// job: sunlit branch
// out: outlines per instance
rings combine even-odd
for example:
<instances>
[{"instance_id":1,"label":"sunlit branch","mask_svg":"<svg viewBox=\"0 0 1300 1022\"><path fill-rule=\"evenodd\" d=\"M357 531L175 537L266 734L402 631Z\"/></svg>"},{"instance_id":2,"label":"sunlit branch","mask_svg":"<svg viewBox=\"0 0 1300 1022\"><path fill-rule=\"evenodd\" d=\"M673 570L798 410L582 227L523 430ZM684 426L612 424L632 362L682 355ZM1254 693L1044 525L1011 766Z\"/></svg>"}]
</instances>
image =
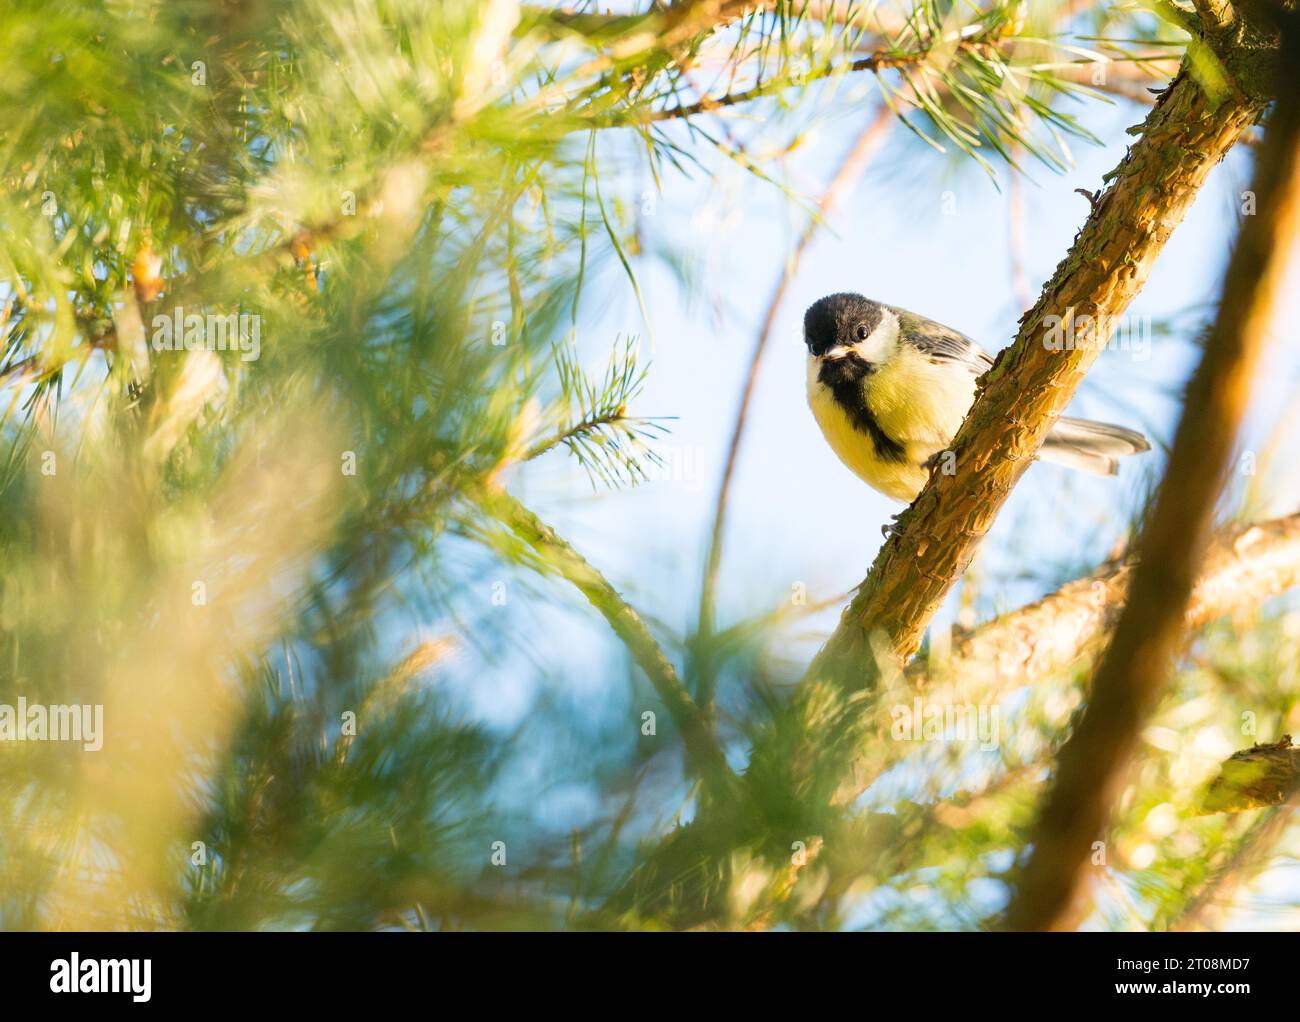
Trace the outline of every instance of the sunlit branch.
<instances>
[{"instance_id":1,"label":"sunlit branch","mask_svg":"<svg viewBox=\"0 0 1300 1022\"><path fill-rule=\"evenodd\" d=\"M817 68L795 78L783 75L739 91L716 97L704 96L692 103L646 111L623 111L595 118L593 127L613 127L688 118L704 113L715 113L773 95L786 89L837 76L860 72L877 72L922 64L935 53L935 42L914 50L902 51L890 47L853 60ZM956 41L956 51L997 46L1008 29L1004 24L991 31Z\"/></svg>"},{"instance_id":2,"label":"sunlit branch","mask_svg":"<svg viewBox=\"0 0 1300 1022\"><path fill-rule=\"evenodd\" d=\"M1183 640L1187 607L1209 537L1215 505L1231 464L1233 444L1249 402L1255 370L1263 354L1273 307L1281 294L1295 235L1300 232L1300 86L1283 80L1256 171L1254 191L1266 215L1246 218L1228 267L1218 316L1188 388L1168 467L1138 546L1138 563L1111 644L1099 668L1087 708L1060 752L1055 779L1028 840L1032 848L1006 916L1008 928L1029 930L1074 928L1086 909L1085 866L1091 844L1102 833L1117 798L1144 721L1156 705ZM1257 782L1274 792L1271 757ZM1283 39L1285 56L1300 52L1300 37ZM1289 762L1289 742L1276 754Z\"/></svg>"},{"instance_id":3,"label":"sunlit branch","mask_svg":"<svg viewBox=\"0 0 1300 1022\"><path fill-rule=\"evenodd\" d=\"M1293 745L1290 735L1284 735L1278 742L1256 745L1250 749L1237 752L1223 764L1220 774L1211 784L1203 797L1200 808L1203 813L1238 812L1285 804L1300 790L1300 747Z\"/></svg>"},{"instance_id":4,"label":"sunlit branch","mask_svg":"<svg viewBox=\"0 0 1300 1022\"><path fill-rule=\"evenodd\" d=\"M1038 601L995 618L959 639L943 658L918 659L909 666L902 680L909 691L925 691L930 701L958 705L994 704L1017 690L1069 672L1089 670L1123 609L1136 561L1131 553L1123 562L1107 564L1093 574L1070 582ZM1300 513L1274 520L1237 527L1214 542L1186 611L1186 628L1196 630L1219 618L1253 611L1266 601L1300 586ZM838 798L851 802L907 750L887 740L888 725L883 723L867 739Z\"/></svg>"}]
</instances>

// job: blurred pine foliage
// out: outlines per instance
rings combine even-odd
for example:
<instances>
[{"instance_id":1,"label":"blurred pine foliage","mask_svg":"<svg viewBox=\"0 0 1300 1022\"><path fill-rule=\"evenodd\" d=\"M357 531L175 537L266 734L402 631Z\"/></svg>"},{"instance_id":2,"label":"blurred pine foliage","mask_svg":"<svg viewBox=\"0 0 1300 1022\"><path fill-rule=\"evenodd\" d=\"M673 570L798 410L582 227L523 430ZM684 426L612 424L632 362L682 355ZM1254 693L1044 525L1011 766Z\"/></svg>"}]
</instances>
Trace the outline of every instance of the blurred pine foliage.
<instances>
[{"instance_id":1,"label":"blurred pine foliage","mask_svg":"<svg viewBox=\"0 0 1300 1022\"><path fill-rule=\"evenodd\" d=\"M635 409L647 369L634 338L605 338L606 365L586 369L573 343L593 265L618 266L635 295L636 228L616 186L631 173L692 168L708 148L767 178L770 167L695 113L756 102L787 122L814 116L850 73L875 73L884 97L928 144L988 163L990 153L1068 165L1068 138L1089 138L1068 110L1096 93L1081 67L1139 65L1160 45L1176 59L1183 34L1136 9L1082 13L1113 42L1060 43L1057 5L917 3L901 11L854 3L694 3L564 11L503 0L9 0L0 17L0 300L0 702L102 704L106 739L98 753L58 742L0 742L0 925L7 929L512 928L603 926L983 927L992 918L1083 679L1068 671L1007 702L999 750L927 746L876 762L884 776L857 802L835 802L840 776L790 791L778 764L740 771L753 734L784 726L782 686L800 673L773 653L799 607L690 637L638 620L598 571L500 496L514 464L555 451L576 456L597 489L634 484L655 466L654 440L670 426ZM1244 864L1265 823L1194 814L1193 793L1210 779L1178 738L1249 705L1262 737L1285 723L1300 655L1295 616L1255 617L1248 635L1216 626L1199 638L1156 723L1168 741L1145 750L1141 785L1123 804L1099 926L1167 926L1206 910L1206 887ZM575 575L637 662L608 714L585 717L563 701L539 705L519 732L474 724L437 683L448 664L532 663L518 617L463 599L467 586L510 573L559 614L578 614L566 585ZM157 319L251 316L258 348L159 347ZM600 793L597 823L558 834L532 808L547 787L577 777ZM700 805L733 807L702 840L675 844ZM640 741L644 704L662 706L654 755ZM639 139L639 168L602 144L611 133ZM694 725L692 695L717 691L719 705Z\"/></svg>"}]
</instances>

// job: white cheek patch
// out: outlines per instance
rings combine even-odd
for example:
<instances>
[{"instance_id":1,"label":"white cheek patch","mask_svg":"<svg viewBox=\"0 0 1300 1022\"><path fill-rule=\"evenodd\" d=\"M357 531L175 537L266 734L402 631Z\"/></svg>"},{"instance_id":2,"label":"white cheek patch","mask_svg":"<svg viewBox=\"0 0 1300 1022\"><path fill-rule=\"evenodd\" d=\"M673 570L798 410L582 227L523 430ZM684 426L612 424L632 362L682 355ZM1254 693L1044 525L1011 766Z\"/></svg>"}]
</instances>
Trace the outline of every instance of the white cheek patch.
<instances>
[{"instance_id":1,"label":"white cheek patch","mask_svg":"<svg viewBox=\"0 0 1300 1022\"><path fill-rule=\"evenodd\" d=\"M887 361L895 350L900 330L898 317L888 309L883 309L880 322L866 340L861 341L854 345L854 350L868 362L879 365Z\"/></svg>"}]
</instances>

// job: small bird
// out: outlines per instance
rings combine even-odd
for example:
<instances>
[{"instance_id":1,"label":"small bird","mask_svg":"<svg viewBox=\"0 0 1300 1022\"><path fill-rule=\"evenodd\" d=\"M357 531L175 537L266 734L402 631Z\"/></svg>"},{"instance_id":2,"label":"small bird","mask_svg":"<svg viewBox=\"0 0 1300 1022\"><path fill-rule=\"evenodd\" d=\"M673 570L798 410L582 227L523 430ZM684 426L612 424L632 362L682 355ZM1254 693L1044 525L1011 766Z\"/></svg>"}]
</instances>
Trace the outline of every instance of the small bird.
<instances>
[{"instance_id":1,"label":"small bird","mask_svg":"<svg viewBox=\"0 0 1300 1022\"><path fill-rule=\"evenodd\" d=\"M836 293L818 300L805 312L804 337L807 348L807 395L812 412L833 451L850 470L877 490L894 499L911 503L925 485L935 460L945 453L974 400L976 379L993 365L993 359L972 340L952 329L908 311L879 303L853 293ZM1147 439L1135 431L1113 424L1061 417L1039 451L1043 459L1103 476L1118 473L1117 457L1150 450Z\"/></svg>"}]
</instances>

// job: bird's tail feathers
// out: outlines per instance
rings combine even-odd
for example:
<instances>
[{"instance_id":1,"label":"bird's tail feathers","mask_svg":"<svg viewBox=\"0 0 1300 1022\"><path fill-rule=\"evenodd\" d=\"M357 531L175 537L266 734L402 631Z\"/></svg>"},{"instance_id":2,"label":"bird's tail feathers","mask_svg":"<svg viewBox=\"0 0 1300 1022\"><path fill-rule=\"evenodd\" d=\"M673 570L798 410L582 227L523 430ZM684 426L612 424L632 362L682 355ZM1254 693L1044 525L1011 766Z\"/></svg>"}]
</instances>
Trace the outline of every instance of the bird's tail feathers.
<instances>
[{"instance_id":1,"label":"bird's tail feathers","mask_svg":"<svg viewBox=\"0 0 1300 1022\"><path fill-rule=\"evenodd\" d=\"M1045 460L1098 475L1110 476L1118 473L1118 457L1150 450L1150 444L1140 433L1117 425L1066 417L1061 417L1041 447L1040 456Z\"/></svg>"}]
</instances>

